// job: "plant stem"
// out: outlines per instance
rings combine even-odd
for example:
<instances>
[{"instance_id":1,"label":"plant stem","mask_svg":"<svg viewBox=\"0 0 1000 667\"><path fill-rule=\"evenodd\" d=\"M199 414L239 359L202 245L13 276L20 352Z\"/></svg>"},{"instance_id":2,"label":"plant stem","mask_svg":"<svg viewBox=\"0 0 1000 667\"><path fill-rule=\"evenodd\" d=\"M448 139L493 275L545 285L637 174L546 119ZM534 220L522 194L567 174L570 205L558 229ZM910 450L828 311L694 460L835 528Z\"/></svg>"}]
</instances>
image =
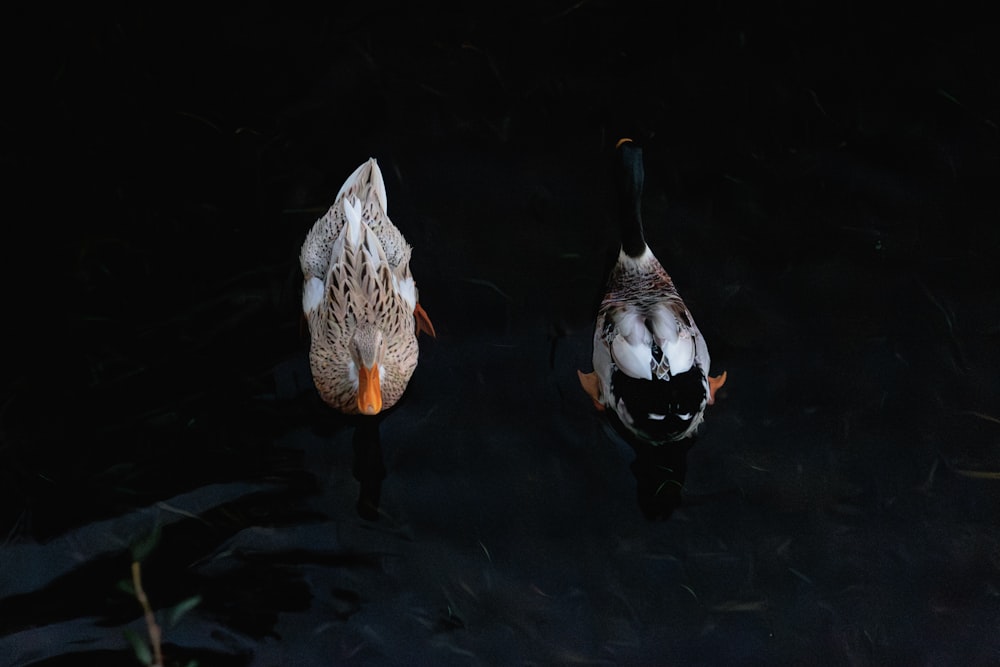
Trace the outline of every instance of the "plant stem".
<instances>
[{"instance_id":1,"label":"plant stem","mask_svg":"<svg viewBox=\"0 0 1000 667\"><path fill-rule=\"evenodd\" d=\"M154 614L142 585L141 578L141 566L139 561L132 562L132 579L136 597L143 608L148 632L154 655L154 661L152 667L163 667L163 660L161 648L161 640L162 634L161 629L157 623Z\"/></svg>"}]
</instances>

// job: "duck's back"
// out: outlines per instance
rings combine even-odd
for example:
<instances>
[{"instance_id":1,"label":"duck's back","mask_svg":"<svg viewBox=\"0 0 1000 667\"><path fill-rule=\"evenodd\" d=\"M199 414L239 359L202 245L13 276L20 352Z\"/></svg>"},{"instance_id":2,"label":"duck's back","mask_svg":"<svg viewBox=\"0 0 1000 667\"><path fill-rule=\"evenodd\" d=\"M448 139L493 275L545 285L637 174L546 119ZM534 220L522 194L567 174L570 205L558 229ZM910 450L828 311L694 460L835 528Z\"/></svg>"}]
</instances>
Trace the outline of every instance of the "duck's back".
<instances>
[{"instance_id":1,"label":"duck's back","mask_svg":"<svg viewBox=\"0 0 1000 667\"><path fill-rule=\"evenodd\" d=\"M347 222L344 206L351 206L360 213L361 221L374 232L380 243L390 266L397 273L406 271L410 260L411 248L399 230L392 224L387 212L387 199L382 174L375 159L371 158L356 169L345 181L328 211L313 225L303 244L300 257L303 273L307 276L325 277L330 267L334 247Z\"/></svg>"}]
</instances>

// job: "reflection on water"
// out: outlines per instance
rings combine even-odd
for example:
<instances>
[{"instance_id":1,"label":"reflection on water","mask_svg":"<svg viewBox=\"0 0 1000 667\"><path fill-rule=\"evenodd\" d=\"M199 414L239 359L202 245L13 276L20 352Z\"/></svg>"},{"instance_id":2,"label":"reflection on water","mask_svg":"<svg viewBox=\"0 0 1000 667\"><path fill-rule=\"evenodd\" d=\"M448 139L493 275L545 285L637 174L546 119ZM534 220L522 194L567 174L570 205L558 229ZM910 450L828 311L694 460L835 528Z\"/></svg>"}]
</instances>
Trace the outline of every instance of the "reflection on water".
<instances>
[{"instance_id":1,"label":"reflection on water","mask_svg":"<svg viewBox=\"0 0 1000 667\"><path fill-rule=\"evenodd\" d=\"M352 468L354 477L359 483L359 492L357 504L358 516L368 520L377 520L379 512L382 484L386 476L386 470L383 459L380 434L380 424L384 417L380 415L374 418L359 415L355 420L353 440L354 462Z\"/></svg>"},{"instance_id":2,"label":"reflection on water","mask_svg":"<svg viewBox=\"0 0 1000 667\"><path fill-rule=\"evenodd\" d=\"M636 481L636 499L640 510L647 519L668 519L683 502L683 490L687 469L688 454L697 439L697 435L679 442L670 442L655 446L635 437L620 421L614 411L606 410L601 413L602 417L606 415L613 432L627 443L634 452L634 460L628 465Z\"/></svg>"}]
</instances>

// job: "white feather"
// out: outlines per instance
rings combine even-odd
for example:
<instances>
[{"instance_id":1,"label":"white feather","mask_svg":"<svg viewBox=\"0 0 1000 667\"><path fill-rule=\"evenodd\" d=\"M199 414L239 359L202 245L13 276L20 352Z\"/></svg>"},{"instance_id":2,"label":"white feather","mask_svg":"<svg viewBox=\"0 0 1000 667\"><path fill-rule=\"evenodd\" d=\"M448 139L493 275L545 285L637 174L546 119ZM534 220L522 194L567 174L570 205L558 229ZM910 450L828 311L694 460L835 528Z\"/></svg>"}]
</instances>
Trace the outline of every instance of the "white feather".
<instances>
[{"instance_id":1,"label":"white feather","mask_svg":"<svg viewBox=\"0 0 1000 667\"><path fill-rule=\"evenodd\" d=\"M345 194L351 187L355 186L359 179L362 172L367 166L369 162L365 162L355 169L349 177L345 181L338 192L334 200L335 201Z\"/></svg>"},{"instance_id":2,"label":"white feather","mask_svg":"<svg viewBox=\"0 0 1000 667\"><path fill-rule=\"evenodd\" d=\"M317 277L313 276L306 282L303 292L303 312L308 315L317 308L324 298L325 292L325 284Z\"/></svg>"},{"instance_id":3,"label":"white feather","mask_svg":"<svg viewBox=\"0 0 1000 667\"><path fill-rule=\"evenodd\" d=\"M365 241L365 249L366 257L373 270L377 271L385 260L385 255L381 244L375 233L366 225L364 225Z\"/></svg>"},{"instance_id":4,"label":"white feather","mask_svg":"<svg viewBox=\"0 0 1000 667\"><path fill-rule=\"evenodd\" d=\"M622 422L629 426L634 426L634 419L631 415L626 406L623 399L619 398L615 407L615 410Z\"/></svg>"},{"instance_id":5,"label":"white feather","mask_svg":"<svg viewBox=\"0 0 1000 667\"><path fill-rule=\"evenodd\" d=\"M347 369L348 379L353 389L357 391L359 385L358 370L356 364L352 359L348 359Z\"/></svg>"},{"instance_id":6,"label":"white feather","mask_svg":"<svg viewBox=\"0 0 1000 667\"><path fill-rule=\"evenodd\" d=\"M678 335L679 323L674 312L663 304L654 309L649 319L653 334L658 344L662 349L666 343L676 341Z\"/></svg>"},{"instance_id":7,"label":"white feather","mask_svg":"<svg viewBox=\"0 0 1000 667\"><path fill-rule=\"evenodd\" d=\"M406 303L411 310L416 308L417 298L415 283L413 277L407 277L396 283L396 277L393 275L394 285L396 290Z\"/></svg>"},{"instance_id":8,"label":"white feather","mask_svg":"<svg viewBox=\"0 0 1000 667\"><path fill-rule=\"evenodd\" d=\"M612 401L607 384L612 374L612 361L610 351L605 342L602 336L603 318L600 318L595 329L593 351L593 361L595 372L599 380L601 395L601 403L606 406L611 407Z\"/></svg>"},{"instance_id":9,"label":"white feather","mask_svg":"<svg viewBox=\"0 0 1000 667\"><path fill-rule=\"evenodd\" d=\"M374 190L376 196L383 213L387 214L387 197L384 182L381 171L375 159L371 157L370 162L372 166L371 173L371 180Z\"/></svg>"},{"instance_id":10,"label":"white feather","mask_svg":"<svg viewBox=\"0 0 1000 667\"><path fill-rule=\"evenodd\" d=\"M347 224L343 232L346 236L349 243L354 246L358 245L360 241L361 227L361 206L359 200L355 197L345 197L343 200L344 211Z\"/></svg>"},{"instance_id":11,"label":"white feather","mask_svg":"<svg viewBox=\"0 0 1000 667\"><path fill-rule=\"evenodd\" d=\"M634 312L626 310L617 314L614 318L618 332L611 345L611 355L618 367L629 376L640 379L652 379L652 352L651 348L652 338L650 333L645 324L645 318Z\"/></svg>"},{"instance_id":12,"label":"white feather","mask_svg":"<svg viewBox=\"0 0 1000 667\"><path fill-rule=\"evenodd\" d=\"M675 341L666 343L662 348L668 362L671 375L676 375L690 370L694 363L695 353L695 345L694 340L689 330L683 328L678 334Z\"/></svg>"},{"instance_id":13,"label":"white feather","mask_svg":"<svg viewBox=\"0 0 1000 667\"><path fill-rule=\"evenodd\" d=\"M619 369L631 377L639 379L652 379L651 361L652 357L651 349L648 343L631 344L625 336L617 336L612 343L612 357Z\"/></svg>"},{"instance_id":14,"label":"white feather","mask_svg":"<svg viewBox=\"0 0 1000 667\"><path fill-rule=\"evenodd\" d=\"M647 273L646 265L650 260L655 259L650 248L646 245L639 257L632 257L625 253L624 249L620 250L618 258L618 265L624 269L627 273Z\"/></svg>"}]
</instances>

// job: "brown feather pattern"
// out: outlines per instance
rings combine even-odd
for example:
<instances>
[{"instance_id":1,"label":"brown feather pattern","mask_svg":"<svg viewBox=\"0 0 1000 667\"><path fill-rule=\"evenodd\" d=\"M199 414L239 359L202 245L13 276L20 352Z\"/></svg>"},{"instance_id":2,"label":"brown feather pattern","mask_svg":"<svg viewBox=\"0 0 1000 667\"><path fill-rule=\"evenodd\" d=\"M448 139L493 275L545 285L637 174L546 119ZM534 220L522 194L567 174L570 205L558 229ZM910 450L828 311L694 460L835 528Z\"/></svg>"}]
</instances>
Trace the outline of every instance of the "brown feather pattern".
<instances>
[{"instance_id":1,"label":"brown feather pattern","mask_svg":"<svg viewBox=\"0 0 1000 667\"><path fill-rule=\"evenodd\" d=\"M408 264L411 248L385 212L385 196L377 164L373 158L357 169L348 180L330 210L314 224L303 245L300 257L306 295L311 281L322 276L322 297L311 309L303 300L311 337L310 362L314 381L323 400L336 409L349 414L357 413L357 363L367 355L377 361L380 369L383 410L393 406L402 395L417 365L419 349L416 336L414 313L416 291ZM357 206L361 222L351 225L345 206ZM382 345L374 349L379 338Z\"/></svg>"}]
</instances>

